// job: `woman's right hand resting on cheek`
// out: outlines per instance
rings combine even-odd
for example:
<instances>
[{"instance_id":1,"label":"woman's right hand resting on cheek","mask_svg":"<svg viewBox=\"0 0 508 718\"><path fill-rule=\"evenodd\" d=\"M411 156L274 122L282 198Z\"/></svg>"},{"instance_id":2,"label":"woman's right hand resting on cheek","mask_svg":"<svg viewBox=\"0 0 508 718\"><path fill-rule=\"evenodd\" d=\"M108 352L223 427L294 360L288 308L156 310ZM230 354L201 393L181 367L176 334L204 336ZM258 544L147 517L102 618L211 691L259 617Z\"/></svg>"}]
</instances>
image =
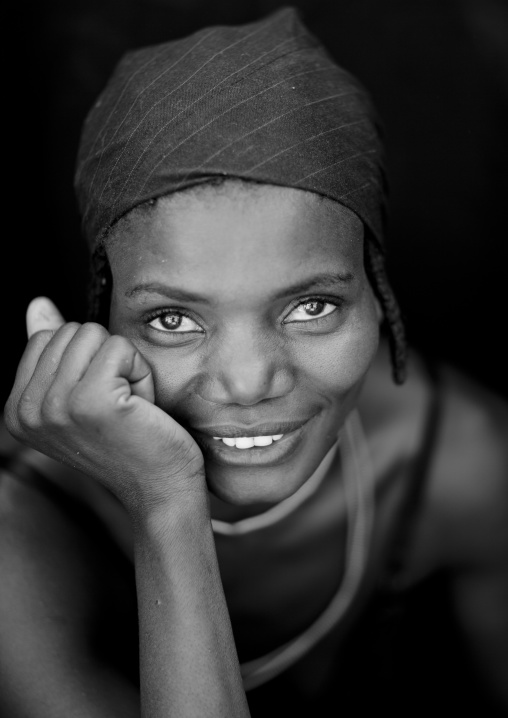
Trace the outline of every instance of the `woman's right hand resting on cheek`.
<instances>
[{"instance_id":1,"label":"woman's right hand resting on cheek","mask_svg":"<svg viewBox=\"0 0 508 718\"><path fill-rule=\"evenodd\" d=\"M206 490L202 455L192 437L176 422L154 404L154 388L150 367L134 345L126 338L111 335L98 323L66 323L54 304L48 298L40 297L31 302L27 311L28 344L20 363L13 388L6 407L6 426L17 439L61 462L66 463L101 482L119 498L133 518L141 511L146 511Z\"/></svg>"},{"instance_id":2,"label":"woman's right hand resting on cheek","mask_svg":"<svg viewBox=\"0 0 508 718\"><path fill-rule=\"evenodd\" d=\"M110 335L100 324L65 323L52 301L40 297L30 304L26 318L29 338L6 409L7 426L16 438L53 458L72 466L105 485L124 505L132 519L139 632L140 699L116 674L105 680L104 666L76 636L94 631L93 621L83 608L82 625L76 625L80 611L76 604L87 606L86 590L69 604L64 598L72 587L66 571L58 572L66 560L59 556L66 541L64 533L48 552L42 539L43 559L50 568L50 578L33 578L39 619L23 613L20 622L31 626L21 650L45 670L37 681L29 673L16 671L11 660L6 661L16 706L8 705L9 714L36 717L73 714L89 718L114 718L127 715L145 718L197 718L248 718L249 713L218 565L210 519L203 458L191 436L169 416L154 405L154 389L150 367L129 339ZM17 600L19 585L25 586L31 570L18 562L3 593L6 604ZM44 611L44 605L65 618L56 629ZM25 549L32 550L31 538L21 538L20 557ZM81 559L78 553L70 562L70 574ZM66 685L61 695L46 686ZM83 667L70 677L68 665ZM44 641L32 639L44 629ZM47 649L50 645L62 647L57 652ZM14 517L11 537L17 534ZM7 699L0 698L0 711Z\"/></svg>"}]
</instances>

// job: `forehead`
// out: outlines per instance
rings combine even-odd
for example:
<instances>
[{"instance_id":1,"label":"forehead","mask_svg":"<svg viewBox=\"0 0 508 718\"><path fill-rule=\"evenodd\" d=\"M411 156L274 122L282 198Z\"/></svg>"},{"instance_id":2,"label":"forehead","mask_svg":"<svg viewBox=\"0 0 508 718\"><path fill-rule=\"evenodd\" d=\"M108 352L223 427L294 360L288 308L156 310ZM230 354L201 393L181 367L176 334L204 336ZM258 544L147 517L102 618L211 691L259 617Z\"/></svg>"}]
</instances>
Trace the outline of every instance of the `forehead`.
<instances>
[{"instance_id":1,"label":"forehead","mask_svg":"<svg viewBox=\"0 0 508 718\"><path fill-rule=\"evenodd\" d=\"M251 278L258 285L289 282L309 272L329 270L331 263L337 271L358 272L363 265L363 224L352 211L336 203L309 192L269 185L246 186L227 183L221 187L207 186L162 198L153 206L133 213L117 225L107 249L115 283L120 282L125 289L142 281L182 280L191 285L203 284L224 292L243 286Z\"/></svg>"}]
</instances>

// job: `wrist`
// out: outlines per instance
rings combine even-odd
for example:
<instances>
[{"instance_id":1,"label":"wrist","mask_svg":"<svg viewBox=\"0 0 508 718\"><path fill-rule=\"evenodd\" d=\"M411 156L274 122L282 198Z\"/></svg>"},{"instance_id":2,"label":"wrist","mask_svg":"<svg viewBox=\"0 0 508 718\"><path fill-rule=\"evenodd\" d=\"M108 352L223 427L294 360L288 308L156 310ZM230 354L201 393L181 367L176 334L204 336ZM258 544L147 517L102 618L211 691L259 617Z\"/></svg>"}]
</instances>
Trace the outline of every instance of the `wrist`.
<instances>
[{"instance_id":1,"label":"wrist","mask_svg":"<svg viewBox=\"0 0 508 718\"><path fill-rule=\"evenodd\" d=\"M130 511L135 540L143 536L153 538L171 536L178 534L198 531L211 526L211 520L208 494L206 489L197 489L173 492L171 496L159 501L154 501L147 503L140 502Z\"/></svg>"}]
</instances>

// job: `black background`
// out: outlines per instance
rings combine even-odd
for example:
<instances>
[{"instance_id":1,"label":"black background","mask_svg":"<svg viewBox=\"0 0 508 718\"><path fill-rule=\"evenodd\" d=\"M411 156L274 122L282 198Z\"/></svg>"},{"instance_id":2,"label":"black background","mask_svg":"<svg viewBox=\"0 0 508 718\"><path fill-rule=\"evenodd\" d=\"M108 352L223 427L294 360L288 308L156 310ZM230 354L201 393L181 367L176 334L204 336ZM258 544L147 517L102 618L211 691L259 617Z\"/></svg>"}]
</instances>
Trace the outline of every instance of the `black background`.
<instances>
[{"instance_id":1,"label":"black background","mask_svg":"<svg viewBox=\"0 0 508 718\"><path fill-rule=\"evenodd\" d=\"M508 3L498 0L298 0L304 21L328 48L337 61L359 77L372 94L384 122L391 184L391 212L389 242L391 277L403 307L411 343L431 355L446 359L499 393L508 396L507 351L505 346L508 275ZM121 54L131 48L179 37L209 24L235 24L254 20L287 3L270 0L72 0L59 0L31 7L22 4L22 15L4 25L4 41L10 48L4 66L4 103L7 125L4 135L4 178L8 179L3 208L4 252L1 273L3 317L1 400L6 398L25 342L24 313L32 296L48 294L69 319L84 320L87 258L72 188L73 170L81 123Z\"/></svg>"}]
</instances>

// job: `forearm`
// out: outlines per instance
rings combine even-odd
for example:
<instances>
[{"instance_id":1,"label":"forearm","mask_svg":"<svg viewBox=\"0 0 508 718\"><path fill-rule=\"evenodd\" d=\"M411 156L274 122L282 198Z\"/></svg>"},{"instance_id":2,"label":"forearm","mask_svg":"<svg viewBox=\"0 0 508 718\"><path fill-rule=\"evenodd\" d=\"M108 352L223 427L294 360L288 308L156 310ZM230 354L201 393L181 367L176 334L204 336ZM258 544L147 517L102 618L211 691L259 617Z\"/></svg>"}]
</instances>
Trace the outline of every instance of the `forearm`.
<instances>
[{"instance_id":1,"label":"forearm","mask_svg":"<svg viewBox=\"0 0 508 718\"><path fill-rule=\"evenodd\" d=\"M221 582L205 495L193 503L186 499L183 503L138 522L135 534L135 564L139 608L141 701L143 718L194 717L241 718L249 715L228 613Z\"/></svg>"}]
</instances>

